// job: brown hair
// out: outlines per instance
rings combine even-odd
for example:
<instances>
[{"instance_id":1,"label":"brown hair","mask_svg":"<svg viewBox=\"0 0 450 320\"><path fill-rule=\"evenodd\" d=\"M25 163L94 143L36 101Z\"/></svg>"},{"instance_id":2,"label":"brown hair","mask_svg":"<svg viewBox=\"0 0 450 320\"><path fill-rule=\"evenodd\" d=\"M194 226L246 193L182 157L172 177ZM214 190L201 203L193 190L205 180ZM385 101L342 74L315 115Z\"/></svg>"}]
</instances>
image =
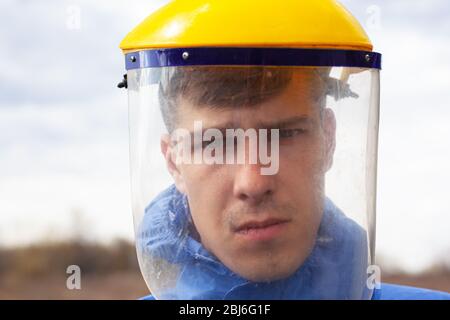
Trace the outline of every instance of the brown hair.
<instances>
[{"instance_id":1,"label":"brown hair","mask_svg":"<svg viewBox=\"0 0 450 320\"><path fill-rule=\"evenodd\" d=\"M178 100L181 96L197 107L219 108L236 107L252 107L278 95L287 87L291 80L295 69L291 67L245 66L197 66L195 67L170 67L162 70L159 92L160 107L166 127L170 133L175 129L177 118L177 110ZM316 68L296 69L319 75L316 79L322 78ZM326 97L326 90L320 90L320 97ZM317 89L324 87L320 84Z\"/></svg>"}]
</instances>

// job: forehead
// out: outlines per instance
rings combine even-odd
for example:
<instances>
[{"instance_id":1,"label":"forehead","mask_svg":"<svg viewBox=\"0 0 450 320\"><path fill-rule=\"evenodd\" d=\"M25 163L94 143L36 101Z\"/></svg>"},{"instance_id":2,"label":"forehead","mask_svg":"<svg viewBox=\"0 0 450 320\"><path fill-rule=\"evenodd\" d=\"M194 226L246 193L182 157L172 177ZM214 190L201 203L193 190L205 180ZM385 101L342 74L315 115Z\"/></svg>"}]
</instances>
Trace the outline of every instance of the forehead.
<instances>
[{"instance_id":1,"label":"forehead","mask_svg":"<svg viewBox=\"0 0 450 320\"><path fill-rule=\"evenodd\" d=\"M319 110L321 106L321 95L323 90L321 81L313 70L303 70L297 72L293 72L291 79L285 88L278 94L255 105L249 106L198 106L194 104L188 99L181 97L178 102L178 127L182 127L188 129L192 129L194 121L202 121L204 127L225 128L233 127L246 128L256 128L272 124L291 119L308 119L312 121L316 120L319 116Z\"/></svg>"}]
</instances>

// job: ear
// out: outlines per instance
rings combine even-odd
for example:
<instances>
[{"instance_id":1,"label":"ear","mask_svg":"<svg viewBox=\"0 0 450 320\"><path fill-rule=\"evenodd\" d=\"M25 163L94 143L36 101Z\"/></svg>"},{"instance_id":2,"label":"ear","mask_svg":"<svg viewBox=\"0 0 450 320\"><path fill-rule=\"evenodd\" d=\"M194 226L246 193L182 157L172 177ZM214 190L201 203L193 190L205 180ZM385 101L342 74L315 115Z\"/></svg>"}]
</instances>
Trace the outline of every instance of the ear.
<instances>
[{"instance_id":1,"label":"ear","mask_svg":"<svg viewBox=\"0 0 450 320\"><path fill-rule=\"evenodd\" d=\"M326 172L332 167L334 154L336 143L336 119L333 110L329 108L325 108L323 111L323 127L325 138L325 161L324 172Z\"/></svg>"},{"instance_id":2,"label":"ear","mask_svg":"<svg viewBox=\"0 0 450 320\"><path fill-rule=\"evenodd\" d=\"M165 159L167 168L174 181L176 188L182 193L186 194L186 190L184 180L179 167L176 162L176 156L175 151L172 146L171 138L169 134L164 134L161 138L160 145L162 153Z\"/></svg>"}]
</instances>

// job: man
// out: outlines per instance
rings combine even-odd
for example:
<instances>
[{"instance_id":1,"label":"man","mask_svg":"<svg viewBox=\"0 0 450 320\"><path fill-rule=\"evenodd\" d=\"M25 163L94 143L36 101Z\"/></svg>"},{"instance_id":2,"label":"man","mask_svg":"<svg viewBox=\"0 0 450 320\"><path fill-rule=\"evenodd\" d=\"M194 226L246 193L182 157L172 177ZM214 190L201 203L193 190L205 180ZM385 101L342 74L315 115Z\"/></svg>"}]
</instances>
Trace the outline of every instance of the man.
<instances>
[{"instance_id":1,"label":"man","mask_svg":"<svg viewBox=\"0 0 450 320\"><path fill-rule=\"evenodd\" d=\"M376 149L378 121L380 55L371 51L372 45L356 21L335 1L284 0L277 5L263 1L255 7L251 1L198 0L189 2L173 1L148 18L125 39L121 46L126 53L127 79L130 101L131 162L134 212L137 230L136 241L141 270L154 296L159 299L292 299L449 298L448 294L383 285L379 290L379 274L371 274L374 251ZM168 171L174 184L154 197L150 197L159 186L159 170L151 165L155 155L150 151L158 124L153 112L157 104L161 110L167 133L162 135L160 147Z\"/></svg>"},{"instance_id":2,"label":"man","mask_svg":"<svg viewBox=\"0 0 450 320\"><path fill-rule=\"evenodd\" d=\"M274 71L244 67L242 75L234 70L227 71L222 68L214 68L210 71L201 70L185 77L190 87L183 96L177 97L178 109L169 111L178 115L178 126L192 131L194 120L201 120L204 128L220 128L264 129L275 128L279 130L279 171L272 175L262 175L259 163L251 164L248 155L252 146L248 144L234 148L246 148L246 160L243 164L217 165L199 164L175 165L168 136L162 142L162 151L178 190L187 195L195 228L203 245L232 270L248 279L255 281L280 279L290 274L306 259L312 249L322 216L324 191L324 174L331 165L334 142L334 117L332 111L324 106L325 94L308 90L321 87L320 77L316 76L315 71L291 70L274 75ZM254 86L255 97L240 94L243 87L252 92L248 85ZM227 94L223 92L224 84L229 80L235 85L226 87ZM254 80L246 86L247 78Z\"/></svg>"}]
</instances>

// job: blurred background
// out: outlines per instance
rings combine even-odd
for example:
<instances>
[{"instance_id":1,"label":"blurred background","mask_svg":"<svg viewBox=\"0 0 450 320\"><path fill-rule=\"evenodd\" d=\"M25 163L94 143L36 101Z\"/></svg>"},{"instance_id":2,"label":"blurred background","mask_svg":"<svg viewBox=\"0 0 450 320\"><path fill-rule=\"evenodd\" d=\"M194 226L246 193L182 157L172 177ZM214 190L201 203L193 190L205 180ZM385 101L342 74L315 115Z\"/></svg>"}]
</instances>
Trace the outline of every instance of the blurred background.
<instances>
[{"instance_id":1,"label":"blurred background","mask_svg":"<svg viewBox=\"0 0 450 320\"><path fill-rule=\"evenodd\" d=\"M149 293L137 265L134 246L129 184L127 101L126 91L115 88L124 73L124 59L118 47L120 41L135 25L167 1L151 0L120 1L110 0L89 1L85 0L57 1L2 0L0 7L0 299L28 298L33 299L135 299ZM391 1L341 0L343 4L357 17L371 38L375 51L383 53L377 208L377 263L382 269L382 281L426 287L450 292L450 204L448 197L450 150L450 78L450 3L445 0L399 0ZM70 290L67 285L69 265L78 265L82 271L81 288Z\"/></svg>"}]
</instances>

